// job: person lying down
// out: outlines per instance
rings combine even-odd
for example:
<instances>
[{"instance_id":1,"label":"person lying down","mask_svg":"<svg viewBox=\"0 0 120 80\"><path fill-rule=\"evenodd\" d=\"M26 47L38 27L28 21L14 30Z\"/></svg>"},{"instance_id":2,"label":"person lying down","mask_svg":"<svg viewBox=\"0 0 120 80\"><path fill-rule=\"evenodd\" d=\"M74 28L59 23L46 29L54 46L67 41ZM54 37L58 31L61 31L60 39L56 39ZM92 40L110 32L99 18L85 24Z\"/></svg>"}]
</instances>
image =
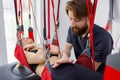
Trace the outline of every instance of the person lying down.
<instances>
[{"instance_id":1,"label":"person lying down","mask_svg":"<svg viewBox=\"0 0 120 80\"><path fill-rule=\"evenodd\" d=\"M27 40L23 40L22 42L25 56L33 72L34 72L39 76L41 77L41 80L68 80L66 79L71 80L102 80L102 75L89 69L88 69L77 64L66 63L61 65L56 68L52 68L52 66L59 58L58 56L60 52L58 47L54 45L50 45L51 49L50 50L50 56L48 60L46 58L46 52L43 48L43 45L41 44L36 44L32 42L29 42L32 40L28 39ZM46 63L48 61L51 63Z\"/></svg>"},{"instance_id":2,"label":"person lying down","mask_svg":"<svg viewBox=\"0 0 120 80\"><path fill-rule=\"evenodd\" d=\"M22 44L25 56L26 56L27 61L32 69L33 71L34 72L40 76L41 76L41 72L42 72L45 65L46 57L46 53L43 48L43 45L41 44L37 44L33 43L33 41L31 39L27 38L22 40ZM50 53L51 53L50 58L49 57L50 63L51 65L55 63L55 61L59 60L58 59L59 54L58 56L59 52L60 52L58 47L54 45L50 45L51 48Z\"/></svg>"}]
</instances>

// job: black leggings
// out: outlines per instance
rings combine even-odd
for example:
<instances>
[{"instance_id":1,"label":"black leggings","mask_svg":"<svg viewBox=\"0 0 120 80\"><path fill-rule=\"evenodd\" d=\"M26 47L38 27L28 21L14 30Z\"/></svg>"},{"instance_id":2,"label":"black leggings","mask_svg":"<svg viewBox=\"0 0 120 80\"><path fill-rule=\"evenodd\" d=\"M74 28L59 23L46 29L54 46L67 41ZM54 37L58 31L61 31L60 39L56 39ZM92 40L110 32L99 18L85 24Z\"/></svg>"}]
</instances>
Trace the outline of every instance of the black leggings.
<instances>
[{"instance_id":1,"label":"black leggings","mask_svg":"<svg viewBox=\"0 0 120 80\"><path fill-rule=\"evenodd\" d=\"M52 76L52 80L103 80L103 75L97 72L93 71L89 69L76 64L63 64L59 66L59 67L55 69L49 68L52 69L48 71L51 71Z\"/></svg>"}]
</instances>

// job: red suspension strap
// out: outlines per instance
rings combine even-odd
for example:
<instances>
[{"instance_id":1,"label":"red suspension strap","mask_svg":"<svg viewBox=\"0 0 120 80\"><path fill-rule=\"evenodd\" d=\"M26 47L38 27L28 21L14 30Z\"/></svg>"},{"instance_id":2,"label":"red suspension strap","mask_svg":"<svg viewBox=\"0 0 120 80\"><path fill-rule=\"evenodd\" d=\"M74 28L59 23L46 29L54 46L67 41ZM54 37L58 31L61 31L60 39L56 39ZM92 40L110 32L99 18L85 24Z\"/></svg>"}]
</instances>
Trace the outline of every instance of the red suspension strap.
<instances>
[{"instance_id":1,"label":"red suspension strap","mask_svg":"<svg viewBox=\"0 0 120 80\"><path fill-rule=\"evenodd\" d=\"M18 18L18 11L17 7L18 9L17 4L17 0L14 0L14 2L15 14L16 21L17 27L19 25Z\"/></svg>"},{"instance_id":2,"label":"red suspension strap","mask_svg":"<svg viewBox=\"0 0 120 80\"><path fill-rule=\"evenodd\" d=\"M46 27L46 0L43 0L44 5L43 9L44 7L44 21L43 34L44 40L43 41L43 45L45 52L47 58L48 58L50 47L50 0L47 0L47 6L48 4L47 8L48 12L47 10L48 14L47 12L48 18L48 27ZM48 30L47 31L47 29L48 29Z\"/></svg>"},{"instance_id":3,"label":"red suspension strap","mask_svg":"<svg viewBox=\"0 0 120 80\"><path fill-rule=\"evenodd\" d=\"M22 12L22 2L23 1L19 0L19 2L16 0L14 0L15 12L16 17L17 31L17 39L19 40L20 38L20 40L24 37L24 33L23 20L22 15L23 17Z\"/></svg>"},{"instance_id":4,"label":"red suspension strap","mask_svg":"<svg viewBox=\"0 0 120 80\"><path fill-rule=\"evenodd\" d=\"M37 24L36 17L34 12L33 5L31 0L29 0L29 3L31 4L29 4L31 8L31 10L33 17L34 22L36 31L37 31L40 42L42 42L42 39L41 39L39 30Z\"/></svg>"},{"instance_id":5,"label":"red suspension strap","mask_svg":"<svg viewBox=\"0 0 120 80\"><path fill-rule=\"evenodd\" d=\"M31 0L28 1L29 11L29 24L28 33L28 37L32 39L34 42L34 38L33 29L31 26Z\"/></svg>"},{"instance_id":6,"label":"red suspension strap","mask_svg":"<svg viewBox=\"0 0 120 80\"><path fill-rule=\"evenodd\" d=\"M14 4L16 17L17 31L17 43L15 48L14 55L21 63L31 70L30 66L28 64L26 57L25 57L23 49L21 39L22 41L23 35L23 30L24 32L23 26L22 13L22 0L19 0L19 2L16 0L14 0ZM18 7L19 7L19 11L18 12ZM19 3L19 6L18 5Z\"/></svg>"},{"instance_id":7,"label":"red suspension strap","mask_svg":"<svg viewBox=\"0 0 120 80\"><path fill-rule=\"evenodd\" d=\"M60 0L58 0L58 4L57 11L56 22L56 26L59 27L59 14L60 4Z\"/></svg>"},{"instance_id":8,"label":"red suspension strap","mask_svg":"<svg viewBox=\"0 0 120 80\"><path fill-rule=\"evenodd\" d=\"M43 45L46 44L44 45L48 44L46 42L47 39L46 34L46 0L42 0L44 1L44 5L43 10L44 8L44 14L43 12L44 16L44 23L43 32L44 42L43 40Z\"/></svg>"},{"instance_id":9,"label":"red suspension strap","mask_svg":"<svg viewBox=\"0 0 120 80\"><path fill-rule=\"evenodd\" d=\"M19 15L21 19L21 26L23 26L23 21L22 8L22 0L19 0Z\"/></svg>"},{"instance_id":10,"label":"red suspension strap","mask_svg":"<svg viewBox=\"0 0 120 80\"><path fill-rule=\"evenodd\" d=\"M113 14L113 6L114 0L109 0L109 12L108 21L105 27L106 30L109 31L110 34L112 34L112 26Z\"/></svg>"},{"instance_id":11,"label":"red suspension strap","mask_svg":"<svg viewBox=\"0 0 120 80\"><path fill-rule=\"evenodd\" d=\"M48 0L48 50L50 50L50 0Z\"/></svg>"},{"instance_id":12,"label":"red suspension strap","mask_svg":"<svg viewBox=\"0 0 120 80\"><path fill-rule=\"evenodd\" d=\"M52 44L57 45L59 48L60 49L59 41L58 37L58 33L59 23L59 14L60 4L60 0L58 0L57 9L57 15L55 17L55 13L54 10L55 12L54 5L54 0L51 0L52 6L52 12L53 16L54 24L55 33L52 40Z\"/></svg>"},{"instance_id":13,"label":"red suspension strap","mask_svg":"<svg viewBox=\"0 0 120 80\"><path fill-rule=\"evenodd\" d=\"M23 20L22 15L22 2L23 1L19 0L19 2L16 0L14 0L15 14L16 18L17 30L17 39L20 40L23 38L24 34Z\"/></svg>"},{"instance_id":14,"label":"red suspension strap","mask_svg":"<svg viewBox=\"0 0 120 80\"><path fill-rule=\"evenodd\" d=\"M92 8L92 4L91 0L86 0L86 4L88 9L88 17L90 25L90 39L89 37L90 41L90 44L92 53L93 65L93 69L95 70L94 56L94 46L93 33L94 20L96 11L96 8L98 0L94 0L94 6Z\"/></svg>"}]
</instances>

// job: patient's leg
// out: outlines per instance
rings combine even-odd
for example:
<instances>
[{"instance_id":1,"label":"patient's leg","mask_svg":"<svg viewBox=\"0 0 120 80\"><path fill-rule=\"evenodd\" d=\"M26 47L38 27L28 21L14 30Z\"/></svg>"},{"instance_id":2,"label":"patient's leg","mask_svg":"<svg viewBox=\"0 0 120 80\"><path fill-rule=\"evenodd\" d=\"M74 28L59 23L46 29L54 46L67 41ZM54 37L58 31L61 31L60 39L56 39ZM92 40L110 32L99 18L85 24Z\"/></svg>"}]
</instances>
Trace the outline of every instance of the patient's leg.
<instances>
[{"instance_id":1,"label":"patient's leg","mask_svg":"<svg viewBox=\"0 0 120 80\"><path fill-rule=\"evenodd\" d=\"M42 76L41 75L43 71L45 66L46 66L45 63L41 63L43 64L39 64L36 69L35 72L38 76ZM49 58L50 64L50 65L54 64L58 59L58 57L56 56L52 56Z\"/></svg>"},{"instance_id":2,"label":"patient's leg","mask_svg":"<svg viewBox=\"0 0 120 80\"><path fill-rule=\"evenodd\" d=\"M22 44L23 47L27 45L28 44L29 44L33 43L32 39L28 38L23 39L21 40ZM23 64L19 62L16 64L16 67L23 67Z\"/></svg>"},{"instance_id":3,"label":"patient's leg","mask_svg":"<svg viewBox=\"0 0 120 80\"><path fill-rule=\"evenodd\" d=\"M38 44L40 45L36 44L36 45L33 43L29 44L24 45L24 47L23 48L25 56L28 63L33 71L34 72L35 72L40 76L41 73L44 67L46 59L46 54L42 46L42 44ZM57 59L58 56L55 55L58 54L59 50L58 51L59 48L57 46L51 45L51 50L49 52L54 55L56 56L51 57L50 60L51 64L54 64ZM18 63L19 66L20 64L23 65L21 63Z\"/></svg>"}]
</instances>

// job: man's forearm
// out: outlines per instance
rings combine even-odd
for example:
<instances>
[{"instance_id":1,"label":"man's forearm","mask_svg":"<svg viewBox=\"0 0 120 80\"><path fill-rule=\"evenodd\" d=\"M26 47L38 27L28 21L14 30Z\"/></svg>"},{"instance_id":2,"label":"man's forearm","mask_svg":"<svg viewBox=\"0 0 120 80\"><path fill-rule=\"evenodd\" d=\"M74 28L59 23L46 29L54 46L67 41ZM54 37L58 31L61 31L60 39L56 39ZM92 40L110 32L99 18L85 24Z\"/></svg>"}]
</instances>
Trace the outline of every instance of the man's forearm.
<instances>
[{"instance_id":1,"label":"man's forearm","mask_svg":"<svg viewBox=\"0 0 120 80\"><path fill-rule=\"evenodd\" d=\"M70 57L70 51L64 50L63 49L62 56L65 57Z\"/></svg>"},{"instance_id":2,"label":"man's forearm","mask_svg":"<svg viewBox=\"0 0 120 80\"><path fill-rule=\"evenodd\" d=\"M62 53L63 57L64 56L70 57L70 53L72 46L72 44L68 43L66 43Z\"/></svg>"}]
</instances>

